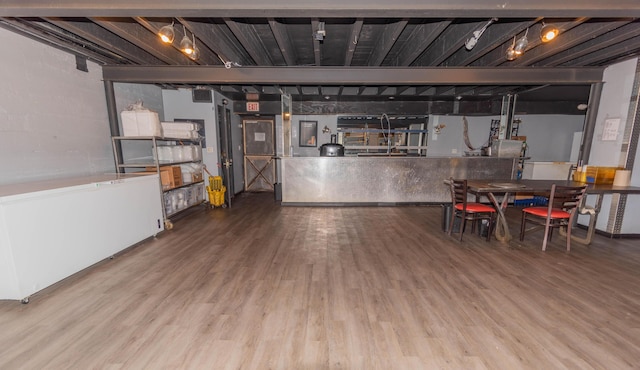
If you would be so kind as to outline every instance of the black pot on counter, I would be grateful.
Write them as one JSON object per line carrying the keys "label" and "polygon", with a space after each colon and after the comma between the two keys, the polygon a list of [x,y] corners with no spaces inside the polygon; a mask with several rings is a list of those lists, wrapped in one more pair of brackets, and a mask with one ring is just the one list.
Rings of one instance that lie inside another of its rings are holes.
{"label": "black pot on counter", "polygon": [[327,157],[336,157],[340,156],[340,157],[344,156],[345,150],[343,145],[337,143],[337,137],[334,133],[331,137],[331,143],[325,143],[319,148],[320,152],[320,156]]}

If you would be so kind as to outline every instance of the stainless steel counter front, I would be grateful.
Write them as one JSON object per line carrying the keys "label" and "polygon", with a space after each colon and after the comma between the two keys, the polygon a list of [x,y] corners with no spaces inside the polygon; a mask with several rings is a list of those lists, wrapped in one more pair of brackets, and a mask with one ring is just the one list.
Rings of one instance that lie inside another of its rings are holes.
{"label": "stainless steel counter front", "polygon": [[280,163],[280,176],[282,183],[282,205],[322,204],[332,205],[367,204],[409,204],[450,202],[449,190],[442,181],[450,177],[482,179],[487,178],[514,178],[517,159],[511,158],[477,157],[292,157],[284,157]]}

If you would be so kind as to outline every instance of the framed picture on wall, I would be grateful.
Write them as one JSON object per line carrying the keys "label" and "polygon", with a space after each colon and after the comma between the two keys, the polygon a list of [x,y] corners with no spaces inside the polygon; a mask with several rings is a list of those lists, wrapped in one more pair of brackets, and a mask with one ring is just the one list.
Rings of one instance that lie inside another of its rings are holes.
{"label": "framed picture on wall", "polygon": [[299,123],[299,147],[317,147],[317,121],[313,121],[301,120]]}

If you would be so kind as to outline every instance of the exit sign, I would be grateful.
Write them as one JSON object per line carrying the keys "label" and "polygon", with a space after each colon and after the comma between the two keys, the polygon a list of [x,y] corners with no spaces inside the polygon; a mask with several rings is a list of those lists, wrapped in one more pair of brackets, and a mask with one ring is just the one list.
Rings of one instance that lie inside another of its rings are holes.
{"label": "exit sign", "polygon": [[249,112],[259,112],[260,108],[259,107],[259,102],[247,102],[246,105],[246,110]]}

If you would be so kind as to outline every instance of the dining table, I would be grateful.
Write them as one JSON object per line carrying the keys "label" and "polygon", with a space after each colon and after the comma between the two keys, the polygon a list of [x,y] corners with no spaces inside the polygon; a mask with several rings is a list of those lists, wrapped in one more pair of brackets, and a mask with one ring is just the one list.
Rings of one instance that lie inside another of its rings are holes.
{"label": "dining table", "polygon": [[[512,238],[505,215],[505,211],[510,201],[516,193],[548,194],[553,184],[560,186],[583,186],[585,183],[568,180],[543,180],[523,179],[519,180],[509,179],[467,179],[467,193],[475,194],[478,199],[485,195],[497,210],[497,218],[495,230],[495,238],[502,242],[509,242]],[[617,186],[610,184],[598,184],[588,183],[586,191],[586,195],[596,195],[595,205],[591,206],[586,205],[586,196],[578,208],[580,214],[589,215],[590,219],[587,228],[587,233],[585,237],[572,236],[572,241],[584,244],[590,244],[594,235],[597,218],[601,208],[604,195],[609,194],[640,194],[640,187],[634,186]]]}

